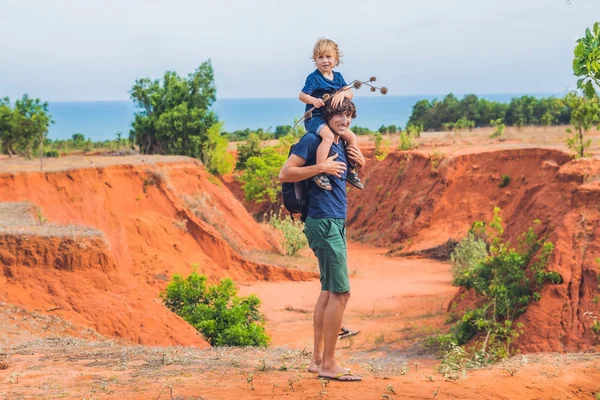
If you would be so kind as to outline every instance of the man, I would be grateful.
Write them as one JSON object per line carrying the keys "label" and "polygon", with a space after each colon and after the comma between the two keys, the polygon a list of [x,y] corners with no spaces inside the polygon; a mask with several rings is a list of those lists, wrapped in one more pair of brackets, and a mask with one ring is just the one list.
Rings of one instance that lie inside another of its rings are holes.
{"label": "man", "polygon": [[[347,254],[345,225],[347,206],[345,178],[349,159],[361,169],[366,161],[357,146],[345,146],[342,138],[356,114],[355,106],[349,99],[345,99],[336,107],[332,107],[329,101],[324,107],[323,118],[335,136],[331,150],[334,154],[321,163],[316,164],[316,150],[321,140],[319,136],[310,132],[303,136],[280,171],[279,178],[281,182],[296,182],[308,180],[308,210],[305,225],[305,232],[309,245],[319,260],[321,291],[314,312],[314,352],[309,371],[318,373],[319,377],[344,381],[362,381],[360,376],[352,375],[349,370],[338,365],[335,358],[335,349],[342,323],[345,308],[350,295],[350,288],[347,264]],[[310,178],[319,174],[327,174],[331,182],[332,190],[322,190]]]}

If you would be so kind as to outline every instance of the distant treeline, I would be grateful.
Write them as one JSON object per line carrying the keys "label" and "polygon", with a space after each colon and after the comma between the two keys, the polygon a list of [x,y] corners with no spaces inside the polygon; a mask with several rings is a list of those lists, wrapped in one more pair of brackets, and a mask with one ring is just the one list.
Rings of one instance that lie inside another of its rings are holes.
{"label": "distant treeline", "polygon": [[[420,100],[413,105],[412,112],[405,129],[411,127],[420,131],[446,130],[492,126],[502,123],[507,126],[542,125],[565,125],[570,123],[572,110],[567,101],[567,97],[559,98],[554,97],[538,98],[531,96],[514,97],[509,103],[490,101],[470,93],[460,100],[452,93],[447,95],[440,101],[436,99],[431,101],[426,99]],[[305,132],[300,123],[292,133],[292,126],[288,125],[276,126],[274,130],[237,130],[233,132],[221,132],[230,141],[246,141],[251,133],[257,134],[261,140],[278,139],[290,133],[296,136]],[[376,131],[358,126],[351,126],[352,131],[358,135],[371,135],[377,133],[395,133],[403,130],[402,125],[383,125]]]}
{"label": "distant treeline", "polygon": [[[260,128],[256,130],[247,129],[230,132],[222,131],[221,135],[227,138],[228,141],[247,141],[251,134],[255,134],[262,140],[279,139],[289,134],[296,136],[302,136],[305,132],[304,126],[299,125],[294,128],[290,125],[286,125],[276,126],[274,130],[269,129],[267,130]],[[358,126],[352,126],[351,128],[354,133],[358,135],[371,135],[376,132],[370,130],[370,129]],[[384,133],[395,133],[399,129],[394,125],[390,125],[389,127],[383,126],[379,129],[379,132]]]}
{"label": "distant treeline", "polygon": [[60,139],[53,140],[49,139],[44,139],[44,156],[49,157],[57,157],[74,153],[91,152],[95,151],[104,152],[126,151],[128,152],[132,151],[132,147],[128,139],[123,139],[120,131],[116,133],[117,139],[115,140],[93,141],[80,133],[73,134],[71,138],[66,140]]}
{"label": "distant treeline", "polygon": [[479,98],[473,94],[469,94],[458,100],[453,94],[449,94],[440,101],[436,99],[431,101],[425,99],[418,101],[413,107],[412,112],[407,125],[422,126],[425,131],[441,130],[451,126],[459,121],[463,121],[465,126],[482,127],[492,125],[491,121],[501,120],[506,126],[543,125],[561,125],[570,123],[571,110],[564,98],[547,97],[538,99],[532,96],[525,96],[513,98],[509,103],[502,103]]}

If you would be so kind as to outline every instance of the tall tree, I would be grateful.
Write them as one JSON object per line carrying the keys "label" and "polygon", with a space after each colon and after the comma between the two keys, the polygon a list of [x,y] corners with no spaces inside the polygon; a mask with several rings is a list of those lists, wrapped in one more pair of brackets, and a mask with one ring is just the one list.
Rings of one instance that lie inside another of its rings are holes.
{"label": "tall tree", "polygon": [[174,72],[168,71],[164,74],[162,81],[143,78],[136,81],[130,92],[131,97],[138,109],[130,133],[130,141],[139,146],[141,152],[147,154],[171,154],[184,155],[205,160],[204,153],[208,147],[204,145],[208,140],[208,130],[219,121],[211,107],[216,100],[216,89],[214,85],[213,69],[210,60],[200,65],[196,70],[185,78],[178,75]]}
{"label": "tall tree", "polygon": [[8,97],[0,99],[0,150],[10,156],[11,158],[15,151],[14,147],[16,143],[16,139],[14,135],[13,126],[13,111]]}
{"label": "tall tree", "polygon": [[567,139],[567,146],[573,150],[577,158],[586,156],[585,150],[591,146],[591,139],[586,138],[588,131],[595,125],[600,125],[600,104],[597,94],[591,98],[578,96],[576,92],[571,92],[566,97],[566,101],[571,109],[571,124],[575,129],[575,133],[570,129],[566,131],[571,134]]}
{"label": "tall tree", "polygon": [[600,22],[596,22],[591,30],[587,28],[583,37],[577,40],[577,44],[574,50],[573,70],[575,75],[581,78],[577,82],[577,87],[583,90],[588,98],[592,98],[596,93],[596,88],[600,86]]}
{"label": "tall tree", "polygon": [[[43,146],[49,127],[53,122],[48,110],[48,102],[42,102],[39,98],[32,99],[25,93],[21,99],[17,100],[13,109],[7,143],[4,150],[10,155],[13,150],[30,159],[33,157],[33,150],[36,145],[40,146],[40,157],[43,157]],[[5,99],[4,108],[8,103],[8,99]]]}

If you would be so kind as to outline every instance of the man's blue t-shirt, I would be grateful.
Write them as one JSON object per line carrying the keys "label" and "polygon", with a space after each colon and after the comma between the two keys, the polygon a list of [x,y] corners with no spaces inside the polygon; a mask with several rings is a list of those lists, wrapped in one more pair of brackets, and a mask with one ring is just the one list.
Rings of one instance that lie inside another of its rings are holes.
{"label": "man's blue t-shirt", "polygon": [[[347,211],[346,182],[346,172],[345,170],[340,179],[332,175],[328,175],[332,186],[332,191],[319,188],[311,179],[307,179],[308,185],[308,216],[315,219],[332,218],[346,219]],[[302,158],[306,161],[305,166],[316,165],[316,150],[321,141],[320,137],[313,133],[306,133],[295,146],[292,153]],[[331,151],[338,153],[338,157],[334,160],[348,164],[345,151],[344,142],[340,139],[337,144],[334,142],[331,147]]]}
{"label": "man's blue t-shirt", "polygon": [[[320,71],[317,69],[308,76],[302,91],[303,92],[314,97],[322,98],[325,93],[332,94],[339,90],[343,87],[347,85],[341,73],[333,70],[333,80],[330,80],[322,75]],[[320,108],[312,110],[313,117],[321,116]],[[305,112],[312,108],[313,106],[307,103],[305,110]]]}

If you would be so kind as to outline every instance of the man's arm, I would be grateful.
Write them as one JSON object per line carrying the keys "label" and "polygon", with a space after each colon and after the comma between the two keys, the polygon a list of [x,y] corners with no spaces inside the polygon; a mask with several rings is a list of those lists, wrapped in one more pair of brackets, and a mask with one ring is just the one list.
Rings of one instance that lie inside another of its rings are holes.
{"label": "man's arm", "polygon": [[323,162],[315,165],[305,166],[306,160],[294,154],[292,154],[286,161],[279,174],[279,180],[282,182],[297,182],[308,179],[322,173],[339,177],[346,169],[346,165],[347,164],[333,160],[339,155],[336,154],[328,158]]}
{"label": "man's arm", "polygon": [[349,159],[354,162],[357,170],[358,172],[364,166],[366,162],[364,157],[362,153],[358,147],[354,145],[348,145],[346,149],[347,153]]}

